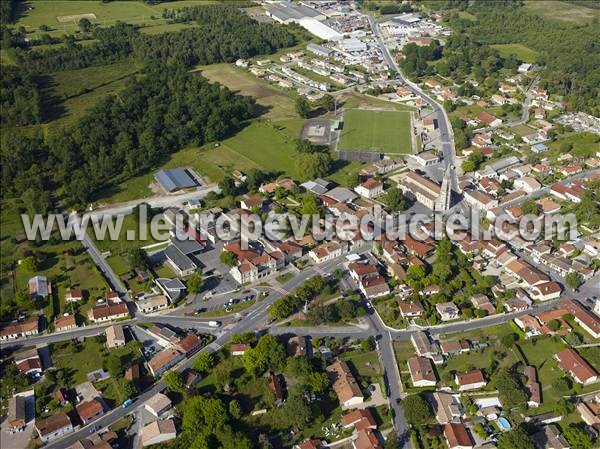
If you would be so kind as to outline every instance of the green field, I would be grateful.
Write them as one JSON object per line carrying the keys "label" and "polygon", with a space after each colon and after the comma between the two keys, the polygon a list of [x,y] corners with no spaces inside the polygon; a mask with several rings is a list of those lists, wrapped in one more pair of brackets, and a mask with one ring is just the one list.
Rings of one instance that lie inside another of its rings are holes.
{"label": "green field", "polygon": [[[17,27],[24,26],[32,38],[47,32],[51,35],[56,36],[73,33],[78,30],[78,15],[91,14],[95,16],[89,16],[90,21],[101,26],[112,26],[118,21],[143,25],[150,27],[157,26],[164,26],[167,22],[162,17],[162,11],[166,9],[173,9],[202,4],[211,3],[210,1],[194,0],[174,1],[156,5],[149,5],[145,2],[131,1],[114,1],[110,2],[94,1],[62,0],[32,0],[24,3],[24,7],[16,24]],[[50,27],[50,31],[43,31],[39,28],[44,25]],[[67,16],[76,16],[67,20]]]}
{"label": "green field", "polygon": [[491,46],[497,50],[501,56],[505,58],[512,54],[516,55],[517,59],[530,63],[534,63],[538,55],[537,52],[521,44],[496,44]]}
{"label": "green field", "polygon": [[[205,66],[200,66],[197,68],[203,76],[212,82],[218,82],[239,94],[256,98],[258,104],[266,109],[266,113],[263,114],[264,117],[272,120],[280,120],[296,118],[298,117],[295,111],[295,94],[281,90],[265,81],[261,80],[246,70],[238,68],[231,64],[222,63]],[[275,58],[271,55],[271,59]]]}
{"label": "green field", "polygon": [[600,10],[586,7],[578,4],[574,4],[567,1],[545,0],[528,0],[525,4],[525,9],[529,12],[540,16],[546,19],[561,21],[579,24],[586,24],[591,22],[595,19],[600,19]]}
{"label": "green field", "polygon": [[405,112],[351,109],[344,113],[344,125],[338,150],[353,151],[379,151],[394,154],[408,154],[412,153],[411,134],[411,121],[410,114]]}

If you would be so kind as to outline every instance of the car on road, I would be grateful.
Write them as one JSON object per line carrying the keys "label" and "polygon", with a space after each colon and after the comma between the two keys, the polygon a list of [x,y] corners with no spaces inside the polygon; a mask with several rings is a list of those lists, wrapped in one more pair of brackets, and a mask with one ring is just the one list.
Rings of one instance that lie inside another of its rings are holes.
{"label": "car on road", "polygon": [[129,399],[125,400],[122,405],[123,408],[126,408],[133,404],[133,401],[130,397]]}
{"label": "car on road", "polygon": [[207,309],[203,307],[204,308],[200,308],[196,311],[193,313],[196,315],[200,314],[207,311]]}
{"label": "car on road", "polygon": [[222,324],[220,321],[216,321],[212,320],[208,322],[208,326],[211,327],[216,328],[221,327],[221,323]]}

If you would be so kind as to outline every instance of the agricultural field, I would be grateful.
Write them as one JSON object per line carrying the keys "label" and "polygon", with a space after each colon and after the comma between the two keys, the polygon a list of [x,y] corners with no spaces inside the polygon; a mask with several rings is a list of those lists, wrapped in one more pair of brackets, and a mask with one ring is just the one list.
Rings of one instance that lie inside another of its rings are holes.
{"label": "agricultural field", "polygon": [[516,55],[517,59],[529,63],[534,63],[538,55],[536,51],[529,48],[521,44],[497,44],[491,46],[499,52],[501,56],[505,58],[512,54]]}
{"label": "agricultural field", "polygon": [[[78,31],[78,21],[82,18],[86,18],[95,24],[102,26],[112,26],[118,21],[143,25],[147,27],[160,27],[167,24],[166,20],[162,18],[162,11],[166,9],[173,9],[202,4],[211,3],[207,0],[192,0],[176,1],[155,5],[149,5],[145,2],[121,1],[104,2],[100,1],[54,0],[31,0],[25,3],[15,27],[24,26],[33,39],[41,34],[46,33],[56,37]],[[49,31],[39,29],[45,26],[50,27]]]}
{"label": "agricultural field", "polygon": [[540,16],[546,19],[567,22],[575,24],[587,24],[591,22],[595,19],[600,19],[600,10],[586,7],[579,4],[574,4],[567,1],[543,0],[528,0],[525,4],[525,9],[529,12]]}
{"label": "agricultural field", "polygon": [[344,125],[339,145],[339,150],[352,151],[378,151],[393,154],[410,154],[412,150],[411,135],[411,121],[410,114],[406,112],[352,109],[344,112]]}

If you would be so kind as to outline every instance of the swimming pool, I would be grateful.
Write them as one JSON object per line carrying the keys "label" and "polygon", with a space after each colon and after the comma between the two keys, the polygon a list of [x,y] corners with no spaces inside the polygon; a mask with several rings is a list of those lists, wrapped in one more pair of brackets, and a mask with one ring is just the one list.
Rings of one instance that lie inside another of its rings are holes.
{"label": "swimming pool", "polygon": [[504,417],[502,416],[497,419],[498,423],[502,430],[509,430],[511,429],[511,425],[507,419]]}

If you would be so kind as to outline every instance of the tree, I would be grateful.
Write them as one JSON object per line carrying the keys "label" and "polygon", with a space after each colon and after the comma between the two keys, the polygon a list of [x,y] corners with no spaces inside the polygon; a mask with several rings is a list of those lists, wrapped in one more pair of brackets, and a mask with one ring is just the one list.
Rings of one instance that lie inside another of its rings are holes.
{"label": "tree", "polygon": [[135,248],[129,252],[128,259],[131,271],[136,269],[143,270],[147,270],[150,264],[146,253],[143,249],[139,248]]}
{"label": "tree", "polygon": [[400,443],[398,437],[398,436],[395,430],[392,430],[387,436],[385,440],[384,447],[384,449],[400,449]]}
{"label": "tree", "polygon": [[368,338],[363,340],[361,343],[361,349],[363,352],[367,352],[375,350],[376,346],[376,342],[374,337],[373,336],[369,336]]}
{"label": "tree", "polygon": [[504,347],[508,349],[512,348],[518,338],[517,334],[513,333],[509,333],[504,335],[501,337],[501,342]]}
{"label": "tree", "polygon": [[202,352],[198,354],[194,362],[194,369],[202,374],[207,373],[211,369],[212,369],[215,363],[214,357],[211,353],[207,352]]}
{"label": "tree", "polygon": [[238,191],[237,186],[236,188],[235,181],[230,177],[224,177],[218,184],[218,186],[221,192],[224,196],[233,196],[237,195]]}
{"label": "tree", "polygon": [[110,353],[106,360],[106,367],[110,375],[114,378],[118,378],[122,374],[123,366],[120,356],[114,353]]}
{"label": "tree", "polygon": [[518,406],[524,406],[527,400],[527,396],[523,389],[519,379],[508,368],[503,368],[496,374],[495,381],[495,385],[499,393],[499,398],[505,409],[511,409]]}
{"label": "tree", "polygon": [[526,431],[519,427],[512,430],[502,433],[499,437],[497,445],[498,449],[535,449],[532,439]]}
{"label": "tree", "polygon": [[537,216],[539,213],[539,207],[533,200],[529,200],[524,202],[521,204],[521,209],[524,215],[532,215]]}
{"label": "tree", "polygon": [[188,292],[193,294],[198,293],[201,291],[203,284],[202,269],[198,269],[186,280],[187,288]]}
{"label": "tree", "polygon": [[229,413],[234,419],[240,419],[242,415],[242,410],[240,405],[238,401],[236,400],[231,400],[229,403],[228,407]]}
{"label": "tree", "polygon": [[548,326],[550,330],[554,332],[558,331],[561,327],[561,325],[560,321],[556,319],[553,319],[548,322]]}
{"label": "tree", "polygon": [[330,173],[332,161],[330,154],[327,152],[314,152],[312,153],[302,153],[297,156],[296,164],[297,172],[302,174],[303,178],[310,179],[325,176]]}
{"label": "tree", "polygon": [[564,428],[563,434],[573,449],[589,449],[593,446],[593,441],[585,430],[582,425],[570,424],[565,430]]}
{"label": "tree", "polygon": [[21,262],[21,267],[25,270],[30,273],[34,273],[38,271],[38,267],[39,267],[37,259],[33,256],[31,256],[24,258]]}
{"label": "tree", "polygon": [[552,383],[552,388],[560,393],[564,394],[568,393],[571,388],[572,385],[569,379],[565,377],[561,377],[557,379]]}
{"label": "tree", "polygon": [[247,350],[243,356],[243,360],[246,370],[252,373],[261,373],[268,369],[278,369],[283,366],[286,358],[285,347],[272,335],[264,335],[259,340],[257,344],[254,348]]}
{"label": "tree", "polygon": [[310,104],[306,98],[302,96],[300,96],[296,99],[295,106],[296,111],[301,118],[307,118],[310,116],[311,110],[312,109]]}
{"label": "tree", "polygon": [[80,19],[78,23],[78,25],[81,31],[85,33],[89,32],[91,28],[91,24],[90,20],[84,17],[85,18]]}
{"label": "tree", "polygon": [[395,187],[391,187],[391,188],[387,190],[384,202],[392,212],[397,212],[402,211],[406,209],[406,201],[403,192],[400,188]]}
{"label": "tree", "polygon": [[187,390],[180,373],[176,371],[170,371],[164,376],[164,380],[168,390],[172,392],[181,393],[185,393]]}
{"label": "tree", "polygon": [[291,428],[295,430],[305,428],[307,424],[311,422],[314,417],[313,411],[303,396],[293,396],[288,398],[284,405],[279,409],[278,420],[283,427]]}
{"label": "tree", "polygon": [[565,281],[569,287],[576,291],[578,290],[582,283],[579,273],[575,272],[569,272],[565,277]]}
{"label": "tree", "polygon": [[320,393],[327,389],[329,385],[329,377],[324,373],[315,372],[311,372],[305,376],[303,380],[311,391],[315,393]]}
{"label": "tree", "polygon": [[333,111],[335,108],[335,98],[331,95],[326,93],[320,101],[320,106],[324,108],[327,111]]}
{"label": "tree", "polygon": [[137,394],[137,390],[134,384],[130,381],[124,378],[120,378],[122,379],[119,379],[119,386],[121,394],[123,401],[133,397]]}
{"label": "tree", "polygon": [[222,251],[220,255],[219,256],[219,260],[225,265],[229,267],[231,267],[235,266],[237,262],[237,258],[235,254],[231,252],[227,251]]}
{"label": "tree", "polygon": [[403,407],[404,413],[407,420],[411,425],[422,425],[428,423],[433,417],[433,413],[429,404],[420,394],[415,394],[405,398],[401,403]]}

